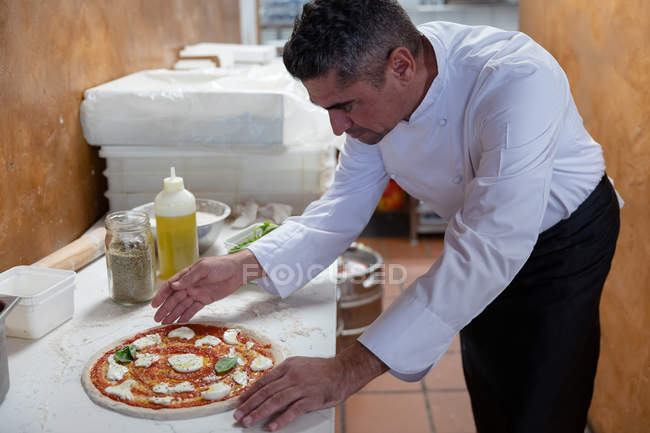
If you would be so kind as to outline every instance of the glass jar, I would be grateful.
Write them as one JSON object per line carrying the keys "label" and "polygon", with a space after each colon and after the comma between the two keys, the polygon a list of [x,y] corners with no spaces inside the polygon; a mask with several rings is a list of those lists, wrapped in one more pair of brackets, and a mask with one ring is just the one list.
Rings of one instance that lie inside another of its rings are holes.
{"label": "glass jar", "polygon": [[109,295],[115,302],[125,305],[130,305],[147,302],[152,299],[156,291],[155,254],[154,240],[147,213],[132,211],[117,211],[107,215],[105,220],[106,232],[105,240]]}

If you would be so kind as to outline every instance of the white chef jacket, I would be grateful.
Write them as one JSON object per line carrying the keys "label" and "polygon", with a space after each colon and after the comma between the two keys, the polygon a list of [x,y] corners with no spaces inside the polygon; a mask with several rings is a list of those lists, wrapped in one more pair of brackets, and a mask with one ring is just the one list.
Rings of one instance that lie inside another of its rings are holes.
{"label": "white chef jacket", "polygon": [[443,249],[437,260],[370,326],[358,340],[390,367],[391,373],[405,380],[419,380],[443,355],[455,335],[506,288],[530,256],[539,233],[568,217],[589,196],[603,175],[605,166],[600,145],[588,135],[572,98],[566,75],[552,56],[526,35],[485,26],[474,27],[436,21],[418,27],[434,46],[439,71],[425,97],[407,121],[402,121],[376,145],[368,145],[347,136],[332,185],[322,198],[310,204],[301,216],[288,218],[282,226],[249,247],[269,276],[260,281],[265,290],[285,297],[314,277],[302,271],[312,264],[330,265],[366,227],[390,176],[409,194],[426,202],[448,222]]}

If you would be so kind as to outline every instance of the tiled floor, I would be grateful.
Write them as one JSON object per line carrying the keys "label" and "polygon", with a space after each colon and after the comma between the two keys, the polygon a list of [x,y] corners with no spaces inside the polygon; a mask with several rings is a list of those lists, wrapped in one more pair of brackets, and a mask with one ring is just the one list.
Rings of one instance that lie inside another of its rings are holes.
{"label": "tiled floor", "polygon": [[[336,408],[336,433],[342,433],[395,433],[471,433],[475,432],[469,397],[466,389],[462,371],[459,341],[457,337],[438,363],[421,381],[412,383],[403,382],[387,373],[377,378]],[[411,245],[407,238],[363,238],[358,240],[381,254],[386,264],[402,264],[406,270],[405,281],[397,284],[387,284],[384,293],[384,309],[414,280],[429,268],[442,249],[442,236],[421,237],[417,245]]]}

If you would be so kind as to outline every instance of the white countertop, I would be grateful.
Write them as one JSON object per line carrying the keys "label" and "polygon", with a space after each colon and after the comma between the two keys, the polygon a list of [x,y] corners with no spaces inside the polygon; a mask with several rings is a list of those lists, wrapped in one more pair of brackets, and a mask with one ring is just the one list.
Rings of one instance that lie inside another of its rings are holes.
{"label": "white countertop", "polygon": [[[129,417],[97,406],[87,396],[80,382],[81,372],[90,356],[105,346],[120,338],[157,325],[153,319],[154,309],[148,304],[128,308],[117,304],[108,297],[106,264],[104,256],[79,272],[76,277],[76,287],[74,295],[75,309],[73,318],[38,340],[8,338],[10,385],[9,392],[0,407],[0,433],[60,432],[64,433],[167,432],[188,433],[197,432],[264,432],[263,424],[247,429],[235,425],[231,411],[207,417],[175,421],[154,421]],[[284,351],[291,355],[316,356],[333,356],[335,352],[335,328],[336,316],[335,283],[331,268],[285,300],[268,294],[255,285],[249,284],[234,294],[201,310],[191,321],[214,320],[238,323],[259,330],[281,344]],[[334,408],[305,414],[282,431],[287,432],[334,433]],[[205,255],[223,252],[222,242],[218,241]],[[220,239],[233,232],[226,227]]]}

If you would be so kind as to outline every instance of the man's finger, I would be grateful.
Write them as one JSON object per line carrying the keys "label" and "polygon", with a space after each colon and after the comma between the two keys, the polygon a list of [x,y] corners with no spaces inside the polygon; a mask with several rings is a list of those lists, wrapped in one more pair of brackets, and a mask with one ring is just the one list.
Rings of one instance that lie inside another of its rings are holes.
{"label": "man's finger", "polygon": [[260,388],[252,388],[244,395],[245,399],[240,398],[238,407],[234,415],[236,420],[240,421],[244,418],[251,412],[264,403],[264,401],[286,388],[292,386],[288,381],[284,380],[284,375],[282,377],[265,385]]}
{"label": "man's finger", "polygon": [[213,302],[222,298],[214,299],[211,295],[211,289],[214,290],[214,286],[209,288],[207,285],[202,285],[197,287],[191,287],[186,290],[189,296],[196,300],[204,305],[208,305]]}
{"label": "man's finger", "polygon": [[151,304],[153,308],[156,308],[160,306],[167,297],[171,295],[172,291],[171,286],[170,288],[169,282],[165,282],[161,287],[158,292],[154,297],[152,300]]}
{"label": "man's finger", "polygon": [[177,291],[173,292],[171,296],[167,297],[163,304],[158,310],[154,316],[154,320],[159,322],[163,320],[176,306],[180,302],[184,299],[187,295],[185,291]]}
{"label": "man's finger", "polygon": [[201,302],[194,301],[194,303],[187,309],[185,311],[181,316],[179,320],[180,324],[188,321],[202,308],[203,308],[204,304],[200,303]]}
{"label": "man's finger", "polygon": [[283,412],[273,420],[267,424],[267,428],[271,431],[275,431],[283,428],[305,413],[317,409],[318,405],[314,401],[307,398],[301,398],[293,403]]}
{"label": "man's finger", "polygon": [[181,316],[183,312],[193,304],[193,300],[189,297],[185,297],[185,298],[181,300],[170,314],[163,319],[162,324],[168,324],[172,323]]}
{"label": "man's finger", "polygon": [[206,266],[202,266],[200,261],[188,267],[185,273],[170,283],[172,289],[176,290],[180,290],[185,289],[194,285],[197,283],[207,275]]}
{"label": "man's finger", "polygon": [[[254,409],[244,416],[241,420],[242,425],[249,427],[258,423],[264,419],[272,415],[298,400],[302,396],[300,388],[297,386],[291,386],[275,392],[268,396]],[[247,401],[251,401],[257,397],[253,397]]]}
{"label": "man's finger", "polygon": [[280,379],[284,376],[285,370],[282,363],[270,372],[259,379],[245,392],[239,397],[238,402],[238,407],[239,407],[262,388],[275,381]]}
{"label": "man's finger", "polygon": [[156,295],[152,300],[152,307],[156,308],[162,304],[167,297],[173,293],[173,288],[171,287],[171,283],[175,282],[189,271],[190,267],[187,267],[177,273],[168,279],[161,287]]}
{"label": "man's finger", "polygon": [[170,283],[177,281],[181,278],[191,270],[192,266],[191,265],[179,271],[167,280]]}

